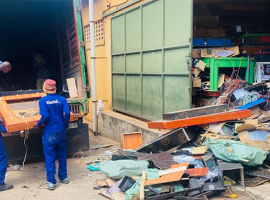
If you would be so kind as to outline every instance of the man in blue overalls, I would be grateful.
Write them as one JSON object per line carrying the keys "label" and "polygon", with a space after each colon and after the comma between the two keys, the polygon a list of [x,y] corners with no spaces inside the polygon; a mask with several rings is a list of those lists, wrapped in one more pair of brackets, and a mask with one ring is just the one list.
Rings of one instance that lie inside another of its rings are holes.
{"label": "man in blue overalls", "polygon": [[54,191],[56,182],[55,176],[56,170],[55,164],[56,158],[58,158],[59,166],[58,176],[59,178],[59,182],[63,183],[68,184],[69,182],[67,175],[67,163],[66,156],[67,152],[66,147],[67,146],[65,130],[69,126],[70,114],[69,106],[66,99],[56,94],[56,82],[49,79],[45,81],[43,88],[44,91],[47,95],[39,100],[39,106],[41,118],[33,127],[40,127],[44,124],[44,131],[42,139],[43,141],[43,146],[45,157],[45,163],[47,175],[47,188]]}
{"label": "man in blue overalls", "polygon": [[2,87],[1,87],[3,83],[4,82],[3,77],[2,75],[7,74],[12,68],[10,63],[6,61],[4,62],[0,61],[0,92],[2,92]]}
{"label": "man in blue overalls", "polygon": [[[4,183],[7,167],[7,156],[5,148],[3,142],[2,138],[2,134],[1,133],[6,133],[7,131],[5,127],[0,125],[0,193],[2,191],[8,190],[13,188],[13,186],[12,185],[8,185]],[[11,70],[11,65],[10,63],[6,61],[4,62],[0,61],[0,72],[7,73]],[[0,85],[0,92],[2,91],[1,86],[1,84]],[[0,77],[0,84],[2,81]],[[0,123],[2,123],[1,120]]]}
{"label": "man in blue overalls", "polygon": [[2,140],[2,136],[1,133],[6,133],[7,131],[5,127],[1,125],[0,126],[0,157],[0,192],[3,191],[8,190],[13,188],[13,185],[8,185],[4,183],[7,167],[7,156],[5,148]]}

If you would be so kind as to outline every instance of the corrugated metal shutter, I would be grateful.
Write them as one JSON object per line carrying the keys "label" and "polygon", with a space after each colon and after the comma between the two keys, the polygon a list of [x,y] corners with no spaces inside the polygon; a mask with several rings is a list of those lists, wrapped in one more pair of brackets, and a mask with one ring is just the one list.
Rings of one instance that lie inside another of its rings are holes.
{"label": "corrugated metal shutter", "polygon": [[147,119],[156,119],[161,118],[161,113],[189,108],[191,104],[191,83],[189,63],[190,63],[192,28],[192,0],[152,0],[137,7],[122,13],[112,18],[111,22],[112,52],[112,87],[113,109],[126,113]]}
{"label": "corrugated metal shutter", "polygon": [[[78,90],[79,96],[81,98],[85,98],[86,77],[85,72],[85,56],[84,47],[80,46],[78,42],[83,42],[83,31],[80,13],[77,9],[74,16],[74,10],[79,8],[79,0],[74,0],[69,2],[68,2],[66,7],[57,15],[57,34],[58,44],[60,59],[60,65],[58,69],[56,69],[57,80],[63,80],[62,81],[60,89],[62,89],[63,84],[67,90],[67,84],[66,79],[71,78],[75,78]],[[58,82],[58,88],[60,85],[59,81]]]}

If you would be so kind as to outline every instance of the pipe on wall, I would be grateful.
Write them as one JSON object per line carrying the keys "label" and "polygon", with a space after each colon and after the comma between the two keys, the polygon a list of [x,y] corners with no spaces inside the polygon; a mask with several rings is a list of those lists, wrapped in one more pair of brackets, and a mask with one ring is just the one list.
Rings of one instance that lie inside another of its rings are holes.
{"label": "pipe on wall", "polygon": [[92,100],[92,104],[93,122],[93,132],[96,136],[98,134],[97,119],[97,111],[96,104],[97,100],[96,93],[96,77],[95,58],[95,45],[94,26],[94,22],[95,24],[94,17],[94,0],[89,0],[89,12],[90,28],[91,50],[90,48],[91,66],[91,84]]}

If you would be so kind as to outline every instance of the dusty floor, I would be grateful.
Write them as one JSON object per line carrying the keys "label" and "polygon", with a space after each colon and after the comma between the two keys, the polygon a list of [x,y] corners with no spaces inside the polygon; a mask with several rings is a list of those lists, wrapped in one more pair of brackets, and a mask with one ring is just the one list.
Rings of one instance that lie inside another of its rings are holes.
{"label": "dusty floor", "polygon": [[[93,150],[87,151],[89,152],[84,152],[84,157],[69,159],[68,162],[68,171],[70,182],[71,183],[67,185],[63,184],[57,184],[56,190],[52,191],[48,191],[45,186],[46,180],[46,176],[45,167],[44,163],[29,164],[25,166],[25,171],[11,171],[7,173],[6,183],[13,184],[15,188],[9,191],[1,192],[0,196],[0,200],[54,200],[58,199],[65,200],[102,200],[106,198],[98,194],[98,191],[92,188],[97,186],[95,182],[97,180],[105,178],[104,174],[100,174],[100,172],[91,172],[86,169],[86,162],[93,161],[99,157],[108,150],[115,151],[119,148],[119,144],[106,138],[100,136],[96,137],[91,135],[90,148],[98,144],[114,144],[113,146],[105,149]],[[235,192],[239,195],[238,200],[258,199],[258,197],[254,197],[250,192],[244,191],[241,189]],[[210,198],[210,199],[215,200],[232,199],[227,197],[222,195],[222,196]],[[270,189],[270,183],[268,187]],[[264,185],[259,187],[265,187]]]}

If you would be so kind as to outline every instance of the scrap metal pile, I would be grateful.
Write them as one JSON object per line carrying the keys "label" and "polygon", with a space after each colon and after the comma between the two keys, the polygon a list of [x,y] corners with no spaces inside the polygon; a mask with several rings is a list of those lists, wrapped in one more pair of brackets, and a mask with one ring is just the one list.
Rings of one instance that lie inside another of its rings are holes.
{"label": "scrap metal pile", "polygon": [[146,144],[140,145],[142,141],[142,133],[123,134],[121,146],[123,149],[112,155],[111,160],[100,162],[99,169],[108,177],[101,185],[109,188],[101,189],[100,194],[112,199],[124,199],[128,200],[143,199],[153,200],[164,199],[206,199],[212,195],[218,195],[222,192],[229,198],[236,198],[231,186],[236,185],[252,187],[269,182],[270,178],[269,156],[270,144],[270,125],[269,96],[266,85],[262,83],[251,85],[245,83],[240,80],[235,80],[238,84],[231,84],[225,87],[227,94],[216,100],[215,105],[167,113],[163,113],[163,120],[148,122],[148,127],[155,129],[170,129],[169,133],[165,134]]}

